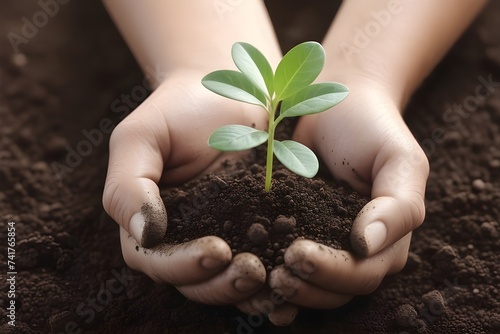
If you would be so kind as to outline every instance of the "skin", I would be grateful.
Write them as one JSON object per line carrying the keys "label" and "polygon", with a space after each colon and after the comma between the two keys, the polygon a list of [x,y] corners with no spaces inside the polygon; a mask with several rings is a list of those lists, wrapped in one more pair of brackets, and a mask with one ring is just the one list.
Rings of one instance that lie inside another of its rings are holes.
{"label": "skin", "polygon": [[[429,168],[427,158],[401,117],[410,96],[431,71],[486,3],[486,1],[464,2],[458,3],[452,0],[428,1],[400,1],[400,9],[368,44],[356,53],[350,53],[342,48],[343,42],[353,44],[356,28],[363,28],[374,21],[371,11],[389,10],[389,2],[380,0],[365,2],[360,7],[357,0],[346,0],[342,5],[323,43],[328,57],[320,81],[337,81],[346,84],[350,90],[350,96],[331,111],[301,118],[295,133],[296,138],[320,153],[333,176],[346,181],[358,191],[370,193],[372,199],[357,216],[351,234],[351,243],[358,256],[342,251],[330,249],[307,240],[298,240],[285,252],[285,265],[292,270],[277,269],[270,275],[271,288],[286,290],[290,296],[286,301],[302,306],[322,308],[338,307],[357,295],[370,293],[377,288],[384,276],[400,271],[406,262],[412,231],[423,223],[425,214],[424,197]],[[372,222],[382,222],[386,232],[375,229],[364,231]]]}
{"label": "skin", "polygon": [[[104,208],[120,226],[123,258],[131,268],[143,272],[156,281],[174,285],[187,297],[195,301],[210,304],[238,304],[257,292],[265,282],[266,276],[264,266],[253,254],[241,254],[233,258],[229,246],[220,238],[209,236],[181,245],[158,245],[167,228],[167,214],[161,201],[157,184],[161,180],[167,183],[180,183],[208,171],[228,157],[208,147],[207,138],[217,128],[226,124],[242,124],[262,129],[267,125],[267,115],[262,109],[222,98],[201,86],[201,78],[209,72],[222,68],[235,68],[228,50],[236,40],[248,41],[266,53],[272,63],[277,64],[281,55],[266,9],[261,2],[243,2],[238,10],[223,19],[210,2],[203,0],[185,2],[173,1],[158,1],[138,2],[134,0],[103,1],[145,73],[159,69],[158,87],[147,99],[116,127],[110,139],[110,157],[103,198]],[[204,29],[211,34],[200,34]],[[261,23],[254,28],[254,22]]]}
{"label": "skin", "polygon": [[[217,10],[212,2],[203,0],[147,2],[104,0],[106,6],[143,69],[159,67],[165,72],[153,94],[115,129],[110,140],[110,160],[103,198],[104,209],[120,224],[123,256],[129,266],[145,273],[158,282],[173,284],[190,299],[209,304],[234,304],[246,312],[267,313],[272,322],[283,326],[294,319],[298,307],[329,308],[340,307],[354,296],[373,292],[385,276],[401,270],[406,261],[412,231],[422,223],[425,215],[424,196],[429,167],[426,156],[405,124],[401,115],[411,95],[486,3],[482,0],[457,2],[453,0],[398,1],[399,8],[383,0],[364,2],[345,0],[323,43],[327,54],[325,68],[317,82],[336,81],[349,86],[350,96],[331,111],[304,117],[299,122],[293,137],[318,152],[334,177],[345,180],[358,191],[371,194],[371,200],[355,219],[350,241],[357,254],[331,249],[308,240],[298,240],[285,252],[285,265],[275,268],[268,279],[270,287],[264,287],[265,269],[253,254],[241,254],[233,258],[227,244],[219,238],[210,236],[180,245],[157,245],[167,228],[167,215],[159,198],[158,181],[163,180],[172,183],[182,182],[211,169],[228,156],[209,148],[205,142],[212,131],[224,124],[242,124],[264,129],[267,121],[265,111],[220,97],[203,88],[199,82],[205,74],[218,69],[234,69],[229,51],[233,42],[246,41],[259,48],[275,68],[281,54],[265,8],[260,1],[243,1],[236,6]],[[362,43],[356,33],[377,22],[372,12],[386,11],[389,15]],[[282,300],[269,304],[273,292],[283,296]]]}

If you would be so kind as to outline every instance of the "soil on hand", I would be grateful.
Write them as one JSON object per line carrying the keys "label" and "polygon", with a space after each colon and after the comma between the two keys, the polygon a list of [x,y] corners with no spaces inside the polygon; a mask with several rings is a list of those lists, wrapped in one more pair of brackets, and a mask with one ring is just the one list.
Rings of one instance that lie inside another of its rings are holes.
{"label": "soil on hand", "polygon": [[[8,281],[1,279],[0,333],[238,333],[363,333],[500,333],[500,85],[500,3],[494,0],[434,72],[408,106],[405,117],[408,125],[429,157],[431,168],[426,197],[427,214],[424,224],[414,232],[407,265],[401,273],[387,278],[373,294],[356,298],[341,309],[324,311],[302,310],[295,322],[287,328],[275,328],[266,320],[241,314],[235,308],[198,305],[187,300],[172,287],[155,283],[144,275],[128,269],[121,256],[118,226],[102,211],[101,198],[108,156],[109,124],[116,125],[150,92],[139,69],[99,1],[45,1],[1,1],[0,22],[4,38],[0,39],[0,235],[0,264],[3,278],[7,270],[7,222],[16,222],[16,328],[7,324]],[[304,40],[321,40],[340,1],[267,0],[282,45],[285,50]],[[24,22],[44,18],[41,3],[59,3],[59,9],[37,33],[17,40],[19,53],[15,53],[8,33],[21,35]],[[280,211],[266,218],[273,227],[266,231],[287,233],[295,220],[295,230],[302,225],[300,213]],[[265,241],[262,227],[254,225],[250,234],[256,243]],[[216,1],[226,5],[225,18],[239,8],[236,1]],[[243,223],[238,219],[220,222],[220,232]],[[262,184],[249,168],[232,182],[242,182],[246,175],[257,178],[259,192]],[[288,189],[287,179],[277,176],[274,190]],[[267,222],[250,215],[246,223],[266,226]],[[251,239],[242,228],[245,235],[238,242]],[[231,180],[219,175],[226,184]]]}

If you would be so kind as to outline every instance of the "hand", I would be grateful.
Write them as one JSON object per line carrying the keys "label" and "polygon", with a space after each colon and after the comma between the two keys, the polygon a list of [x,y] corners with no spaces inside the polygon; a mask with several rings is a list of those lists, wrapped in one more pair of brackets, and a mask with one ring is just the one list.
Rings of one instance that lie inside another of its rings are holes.
{"label": "hand", "polygon": [[266,275],[264,267],[255,255],[247,253],[237,255],[233,259],[230,248],[224,240],[214,236],[209,236],[179,245],[161,244],[167,229],[167,214],[157,184],[161,179],[171,183],[185,181],[215,166],[222,157],[220,152],[207,147],[207,139],[212,131],[225,124],[242,124],[262,129],[266,127],[267,115],[263,110],[253,106],[249,106],[220,97],[201,86],[202,73],[184,71],[173,73],[131,114],[119,124],[113,132],[110,141],[110,159],[103,197],[104,208],[113,219],[119,223],[123,257],[129,266],[150,276],[153,280],[174,285],[189,299],[208,304],[227,304],[238,303],[257,291],[265,281]]}
{"label": "hand", "polygon": [[299,122],[294,137],[317,151],[334,177],[347,181],[355,190],[371,194],[372,199],[361,211],[355,219],[351,234],[351,244],[357,256],[345,251],[331,249],[308,240],[298,240],[289,247],[285,254],[285,266],[276,268],[270,275],[270,286],[285,296],[287,301],[302,306],[316,308],[335,308],[348,302],[353,296],[370,293],[377,288],[384,276],[401,270],[406,262],[412,231],[422,223],[425,215],[424,202],[425,186],[429,171],[427,158],[402,119],[399,108],[388,93],[376,83],[367,81],[347,84],[351,92],[347,99],[333,109],[321,114],[304,117]]}

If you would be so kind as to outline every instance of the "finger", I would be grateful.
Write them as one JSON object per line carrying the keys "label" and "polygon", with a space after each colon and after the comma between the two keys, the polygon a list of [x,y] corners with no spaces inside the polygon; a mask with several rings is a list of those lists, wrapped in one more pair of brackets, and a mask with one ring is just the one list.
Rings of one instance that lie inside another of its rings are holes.
{"label": "finger", "polygon": [[283,304],[284,302],[283,298],[279,295],[275,294],[268,286],[265,286],[255,294],[235,305],[242,312],[248,314],[262,314],[266,315],[266,316],[274,311],[277,305]]}
{"label": "finger", "polygon": [[240,253],[235,256],[228,267],[222,272],[208,281],[199,283],[200,284],[178,286],[177,288],[183,295],[192,300],[197,302],[216,305],[235,304],[252,295],[261,288],[265,282],[266,276],[266,272],[264,267],[260,260],[254,255],[250,253]]}
{"label": "finger", "polygon": [[236,305],[240,311],[253,316],[264,315],[276,326],[285,326],[290,324],[295,318],[298,313],[298,308],[297,306],[284,301],[283,297],[268,287],[264,287],[256,294]]}
{"label": "finger", "polygon": [[292,323],[295,319],[299,311],[298,306],[290,303],[285,303],[281,305],[278,305],[274,311],[270,314],[269,314],[268,318],[270,322],[277,326],[287,326]]}
{"label": "finger", "polygon": [[374,169],[374,180],[372,190],[372,201],[365,205],[356,218],[351,233],[351,244],[358,255],[368,257],[376,253],[387,246],[392,244],[419,226],[423,222],[425,215],[425,209],[424,198],[426,182],[429,174],[429,166],[427,158],[417,143],[410,139],[408,140],[394,141],[382,148],[376,159]]}
{"label": "finger", "polygon": [[149,118],[163,119],[152,103],[146,101],[114,129],[110,141],[110,156],[107,176],[103,194],[103,205],[107,213],[123,228],[130,233],[139,244],[145,247],[151,247],[160,242],[166,232],[167,222],[167,216],[165,208],[160,196],[157,184],[161,176],[163,168],[163,159],[168,155],[168,142],[157,139],[156,134],[162,134],[163,137],[168,138],[168,130],[164,122],[149,122]]}
{"label": "finger", "polygon": [[133,237],[131,237],[127,231],[120,227],[121,244],[123,256],[127,265],[133,269],[144,273],[157,282],[162,282],[174,285],[193,284],[201,282],[211,278],[219,272],[230,263],[232,255],[230,248],[222,239],[212,236],[205,237],[181,244],[175,245],[161,245],[151,249],[147,249],[139,246]]}
{"label": "finger", "polygon": [[315,115],[310,115],[301,117],[298,121],[293,133],[292,139],[301,143],[311,148],[314,146],[314,139],[313,141],[314,136],[311,135],[311,131],[317,127],[318,114],[313,114]]}
{"label": "finger", "polygon": [[397,243],[372,257],[364,259],[358,258],[346,251],[334,249],[309,240],[302,239],[295,242],[286,250],[284,257],[285,263],[295,275],[310,283],[330,291],[335,291],[355,295],[369,294],[377,288],[386,275],[400,271],[406,263],[411,232]]}
{"label": "finger", "polygon": [[286,301],[303,307],[322,309],[329,309],[339,307],[345,304],[352,299],[353,296],[347,294],[334,292],[324,289],[305,281],[292,273],[289,269],[284,266],[278,266],[270,273],[269,284],[272,289],[283,296]]}

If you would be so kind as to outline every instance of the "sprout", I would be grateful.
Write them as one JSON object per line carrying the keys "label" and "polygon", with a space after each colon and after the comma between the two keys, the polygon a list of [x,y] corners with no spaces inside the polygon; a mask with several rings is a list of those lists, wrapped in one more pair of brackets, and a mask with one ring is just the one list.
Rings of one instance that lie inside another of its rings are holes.
{"label": "sprout", "polygon": [[287,117],[303,116],[322,112],[331,108],[346,98],[348,94],[348,88],[341,84],[332,82],[312,84],[323,68],[325,60],[325,52],[322,46],[316,42],[305,42],[294,47],[284,56],[274,72],[267,60],[261,52],[253,46],[247,43],[235,43],[232,48],[232,59],[240,71],[226,70],[219,70],[208,74],[202,80],[202,84],[208,89],[222,96],[243,102],[260,106],[267,111],[269,117],[268,132],[242,125],[229,125],[221,127],[214,131],[208,141],[209,146],[221,151],[239,151],[253,148],[268,141],[266,167],[265,191],[270,190],[274,154],[283,165],[298,175],[311,178],[317,174],[319,167],[319,163],[315,154],[304,145],[292,140],[279,141],[274,139],[275,130],[280,121]]}

